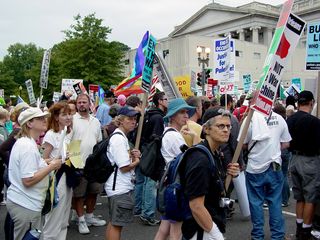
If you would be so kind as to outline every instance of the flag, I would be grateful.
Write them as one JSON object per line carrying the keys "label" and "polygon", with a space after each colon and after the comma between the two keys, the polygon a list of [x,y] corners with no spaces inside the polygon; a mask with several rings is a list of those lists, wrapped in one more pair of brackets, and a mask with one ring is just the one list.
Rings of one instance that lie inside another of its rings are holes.
{"label": "flag", "polygon": [[[125,95],[127,97],[133,94],[137,94],[144,93],[144,91],[140,88],[142,81],[141,77],[140,77],[133,83],[128,87],[118,89],[117,87],[114,91],[114,93],[117,97],[118,96],[121,94]],[[129,78],[122,80],[125,81]]]}
{"label": "flag", "polygon": [[101,105],[104,101],[104,96],[105,92],[103,88],[99,85],[98,87],[98,91],[99,105]]}
{"label": "flag", "polygon": [[159,79],[157,75],[155,75],[152,80],[150,91],[150,93],[148,97],[148,103],[150,104],[152,101],[153,97],[156,92],[156,85],[159,81]]}
{"label": "flag", "polygon": [[[129,77],[125,79],[116,87],[114,91],[115,95],[119,95],[121,94],[116,94],[116,92],[123,91],[133,86],[136,82],[140,82],[140,87],[141,85],[141,80],[139,81],[139,78],[141,78],[145,62],[145,57],[144,53],[146,50],[149,37],[149,31],[147,31],[143,37],[143,38],[137,50],[133,69]],[[142,93],[143,91],[139,92]]]}
{"label": "flag", "polygon": [[22,103],[20,102],[25,102],[19,95],[17,98],[17,104]]}

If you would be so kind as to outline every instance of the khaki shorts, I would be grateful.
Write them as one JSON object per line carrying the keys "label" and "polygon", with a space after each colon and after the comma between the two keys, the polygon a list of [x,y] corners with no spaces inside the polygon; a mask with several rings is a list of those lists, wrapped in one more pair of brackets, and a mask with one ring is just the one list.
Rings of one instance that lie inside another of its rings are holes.
{"label": "khaki shorts", "polygon": [[108,198],[108,205],[110,221],[113,226],[120,226],[122,227],[127,225],[133,221],[133,214],[134,204],[133,191],[124,194],[112,196]]}
{"label": "khaki shorts", "polygon": [[81,198],[85,197],[88,194],[99,194],[101,193],[103,188],[103,184],[97,183],[89,183],[83,176],[81,177],[80,178],[80,182],[78,186],[73,189],[73,197],[77,198]]}

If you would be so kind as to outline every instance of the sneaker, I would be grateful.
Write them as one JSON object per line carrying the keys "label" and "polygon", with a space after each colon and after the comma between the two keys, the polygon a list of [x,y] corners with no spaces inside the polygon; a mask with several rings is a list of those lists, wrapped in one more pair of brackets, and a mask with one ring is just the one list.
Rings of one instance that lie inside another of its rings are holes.
{"label": "sneaker", "polygon": [[72,210],[71,211],[71,217],[70,221],[76,223],[78,223],[79,219],[78,221],[78,217],[76,211]]}
{"label": "sneaker", "polygon": [[90,232],[86,223],[86,221],[79,221],[78,226],[78,230],[80,234],[89,234]]}
{"label": "sneaker", "polygon": [[161,221],[159,220],[148,218],[141,216],[140,215],[140,220],[146,225],[152,226],[156,226],[156,225],[160,224]]}
{"label": "sneaker", "polygon": [[263,203],[263,207],[264,209],[268,209],[268,204],[267,203]]}
{"label": "sneaker", "polygon": [[282,207],[288,207],[290,205],[287,203],[282,203]]}
{"label": "sneaker", "polygon": [[4,200],[0,202],[0,206],[6,206],[6,200]]}
{"label": "sneaker", "polygon": [[98,218],[99,217],[94,216],[90,218],[86,218],[87,227],[88,226],[97,226],[97,227],[106,225],[106,221]]}

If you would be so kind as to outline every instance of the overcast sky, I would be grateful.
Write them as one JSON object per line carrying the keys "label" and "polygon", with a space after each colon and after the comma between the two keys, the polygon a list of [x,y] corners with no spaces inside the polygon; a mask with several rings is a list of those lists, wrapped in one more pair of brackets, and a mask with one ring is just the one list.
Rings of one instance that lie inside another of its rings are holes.
{"label": "overcast sky", "polygon": [[[96,12],[96,18],[101,18],[104,20],[103,24],[112,28],[112,32],[109,39],[123,42],[132,48],[136,48],[146,30],[149,30],[157,38],[162,38],[167,36],[174,28],[174,26],[179,25],[186,20],[205,5],[213,1],[207,0],[9,0],[2,1],[0,11],[0,61],[7,53],[7,49],[10,45],[18,42],[26,44],[31,42],[42,48],[48,48],[63,40],[64,34],[60,31],[68,29],[73,22],[73,17],[79,13],[83,16]],[[253,1],[247,0],[216,0],[215,2],[231,6],[238,6]],[[258,2],[268,3],[274,5],[282,4],[285,0],[259,0]]]}

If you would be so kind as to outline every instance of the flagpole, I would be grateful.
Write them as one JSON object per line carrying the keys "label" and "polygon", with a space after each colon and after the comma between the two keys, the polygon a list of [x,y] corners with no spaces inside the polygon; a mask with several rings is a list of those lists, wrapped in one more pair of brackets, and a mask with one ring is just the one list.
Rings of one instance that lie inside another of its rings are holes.
{"label": "flagpole", "polygon": [[144,117],[146,105],[147,100],[148,96],[148,94],[146,91],[143,95],[142,104],[141,115],[139,121],[138,127],[136,140],[135,145],[135,149],[139,149],[140,145],[141,136],[142,132],[143,123],[144,121]]}

